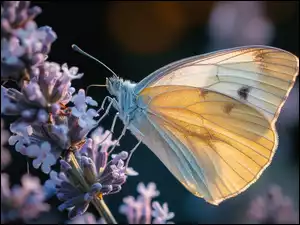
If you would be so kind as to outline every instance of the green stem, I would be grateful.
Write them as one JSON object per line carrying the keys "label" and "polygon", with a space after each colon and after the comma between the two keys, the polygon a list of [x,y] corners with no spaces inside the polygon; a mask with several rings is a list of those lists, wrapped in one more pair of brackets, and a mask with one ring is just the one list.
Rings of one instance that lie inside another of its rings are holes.
{"label": "green stem", "polygon": [[[117,224],[117,223],[111,212],[106,204],[102,198],[97,197],[92,200],[92,203],[95,207],[99,213],[101,217],[105,220],[107,224]],[[72,153],[70,153],[70,159],[71,159],[70,163],[72,167],[72,173],[75,179],[73,179],[78,181],[75,183],[80,183],[81,188],[82,186],[83,191],[88,191],[89,189],[89,187],[84,178],[82,174],[82,171],[80,167],[74,154]]]}
{"label": "green stem", "polygon": [[93,199],[92,202],[95,207],[100,214],[102,218],[106,221],[107,224],[117,224],[116,220],[115,219],[103,199],[97,198],[95,199]]}

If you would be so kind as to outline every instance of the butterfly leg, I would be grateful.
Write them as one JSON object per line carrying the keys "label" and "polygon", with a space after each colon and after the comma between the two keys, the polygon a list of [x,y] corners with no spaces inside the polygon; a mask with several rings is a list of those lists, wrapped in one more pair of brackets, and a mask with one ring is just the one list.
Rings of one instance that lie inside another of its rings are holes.
{"label": "butterfly leg", "polygon": [[121,139],[125,134],[128,127],[127,125],[124,125],[123,129],[115,144],[113,145],[111,149],[108,153],[108,154],[112,153],[115,148],[119,143],[119,142]]}
{"label": "butterfly leg", "polygon": [[106,102],[106,101],[110,101],[110,102],[106,110],[103,115],[102,115],[98,121],[99,124],[103,119],[104,117],[108,115],[110,109],[113,105],[115,102],[115,104],[117,103],[115,99],[108,96],[106,96],[102,103],[100,109],[96,112],[98,113],[102,110],[104,110],[104,106]]}
{"label": "butterfly leg", "polygon": [[101,106],[99,110],[96,112],[98,113],[103,110],[104,110],[104,106],[107,101],[109,101],[110,98],[110,102],[112,98],[110,96],[106,96],[103,101],[102,100]]}
{"label": "butterfly leg", "polygon": [[109,131],[109,133],[99,144],[101,145],[108,137],[114,133],[114,129],[116,122],[117,117],[118,119],[119,113],[117,112],[113,120],[111,127]]}
{"label": "butterfly leg", "polygon": [[126,162],[125,168],[128,168],[128,165],[133,153],[134,153],[134,152],[140,144],[142,141],[141,139],[130,152]]}
{"label": "butterfly leg", "polygon": [[[107,153],[110,154],[112,152],[119,143],[119,142],[124,135],[125,135],[126,131],[128,128],[129,121],[129,117],[127,116],[125,120],[126,121],[128,122],[124,122],[124,126],[122,131],[116,142],[112,147],[112,149]],[[115,116],[117,117],[120,115],[118,114]]]}

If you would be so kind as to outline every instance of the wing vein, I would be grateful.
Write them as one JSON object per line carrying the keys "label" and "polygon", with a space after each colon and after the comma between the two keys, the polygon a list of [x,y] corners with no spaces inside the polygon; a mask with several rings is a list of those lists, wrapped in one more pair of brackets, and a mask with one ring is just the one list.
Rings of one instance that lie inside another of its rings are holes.
{"label": "wing vein", "polygon": [[[196,124],[192,124],[198,127],[206,129],[207,131],[211,130],[209,131],[215,132],[224,136],[238,143],[239,144],[243,145],[245,147],[250,149],[262,157],[268,160],[268,158],[252,148],[250,147],[252,146],[245,145],[245,144],[238,141],[227,135],[214,130],[206,127],[202,127]],[[164,120],[165,122],[170,123],[170,122],[166,117],[162,115],[157,115],[155,112],[151,111],[147,111],[150,113],[155,116]],[[210,121],[212,123],[232,133],[238,136],[240,136],[241,135],[237,134],[236,133],[226,129]],[[271,150],[262,145],[258,144],[259,145],[269,151],[271,151]],[[253,159],[249,157],[250,156],[246,156],[248,157],[251,159]],[[244,138],[246,137],[242,136],[240,137],[244,137]],[[239,151],[242,153],[244,152]]]}

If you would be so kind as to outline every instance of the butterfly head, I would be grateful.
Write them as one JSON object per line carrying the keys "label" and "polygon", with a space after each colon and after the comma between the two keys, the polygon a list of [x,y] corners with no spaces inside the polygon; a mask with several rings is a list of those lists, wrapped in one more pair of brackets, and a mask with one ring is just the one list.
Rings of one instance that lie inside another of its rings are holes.
{"label": "butterfly head", "polygon": [[123,80],[120,78],[116,76],[112,76],[114,77],[106,78],[106,83],[107,89],[111,95],[118,97],[118,93],[119,94],[122,87]]}

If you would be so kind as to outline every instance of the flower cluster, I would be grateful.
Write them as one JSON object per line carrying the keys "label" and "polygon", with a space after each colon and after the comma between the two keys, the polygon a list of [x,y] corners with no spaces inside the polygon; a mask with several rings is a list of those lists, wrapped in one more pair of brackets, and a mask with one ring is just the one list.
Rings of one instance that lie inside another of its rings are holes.
{"label": "flower cluster", "polygon": [[[99,105],[82,89],[76,90],[72,85],[72,80],[83,78],[77,67],[69,67],[65,64],[61,65],[47,60],[52,45],[57,38],[56,33],[48,26],[38,27],[34,20],[41,12],[40,7],[30,7],[30,1],[2,1],[1,9],[1,114],[19,117],[10,125],[11,137],[3,128],[3,123],[1,118],[1,171],[12,160],[9,151],[3,146],[7,143],[15,147],[16,151],[27,157],[33,158],[33,168],[40,169],[51,177],[43,187],[40,183],[39,179],[28,174],[23,176],[21,180],[21,185],[15,185],[10,188],[9,177],[6,173],[1,173],[1,223],[14,222],[20,218],[26,222],[36,218],[43,212],[49,211],[50,207],[45,201],[53,189],[57,197],[63,203],[57,208],[61,211],[68,209],[71,220],[69,224],[105,224],[114,221],[102,198],[119,192],[129,176],[134,176],[139,174],[129,167],[129,162],[135,148],[130,152],[122,151],[116,154],[112,154],[112,149],[119,144],[117,140],[113,140],[111,132],[98,127],[100,110],[94,110]],[[272,24],[265,18],[262,4],[254,2],[247,4],[228,2],[220,4],[215,8],[210,21],[210,33],[215,43],[228,44],[245,40],[266,43],[272,39]],[[142,182],[137,185],[138,197],[129,196],[124,199],[119,211],[126,216],[128,224],[170,224],[174,216],[174,212],[169,212],[168,203],[160,204],[152,199],[159,195],[155,183],[149,183],[146,187]],[[266,197],[259,197],[254,199],[248,212],[249,217],[259,223],[299,223],[299,218],[290,199],[282,195],[281,190],[277,187],[272,187]],[[253,20],[251,13],[245,13],[243,21],[231,20],[238,23],[238,27],[229,22],[229,26],[218,26],[225,20],[220,20],[220,9],[226,7],[224,12],[233,15],[232,9],[239,9],[235,13],[250,12],[248,7],[257,8],[256,12],[259,24]],[[95,216],[89,213],[85,213],[91,202],[104,218],[96,220]],[[234,30],[244,24],[248,25],[246,31],[240,36],[232,36]],[[59,159],[60,171],[53,171],[52,167]],[[17,84],[17,89],[9,86],[11,80]],[[219,28],[225,28],[224,32],[218,32]],[[269,32],[252,32],[258,30]]]}
{"label": "flower cluster", "polygon": [[84,90],[79,90],[79,92],[70,97],[70,100],[74,106],[68,108],[59,114],[49,114],[50,118],[49,122],[32,123],[31,125],[23,121],[19,120],[10,125],[10,130],[14,135],[10,137],[9,142],[10,145],[15,145],[15,149],[22,154],[35,159],[33,162],[33,166],[38,169],[41,165],[42,172],[49,173],[51,170],[51,166],[55,164],[57,159],[64,151],[72,149],[73,151],[80,150],[85,141],[85,139],[90,130],[97,125],[97,121],[92,119],[99,114],[93,109],[88,109],[87,103],[96,107],[97,103],[89,97],[86,97]]}
{"label": "flower cluster", "polygon": [[[139,195],[136,200],[133,196],[129,196],[123,199],[124,204],[120,208],[120,213],[126,215],[129,224],[169,224],[173,222],[167,222],[174,217],[174,213],[170,212],[169,211],[167,202],[161,205],[156,201],[152,202],[152,199],[156,197],[160,194],[156,189],[156,185],[153,183],[149,183],[146,187],[143,183],[139,183],[137,187],[137,191],[141,194]],[[151,220],[153,216],[153,220]]]}
{"label": "flower cluster", "polygon": [[48,211],[50,208],[50,206],[44,202],[46,199],[46,194],[44,188],[40,184],[39,179],[28,175],[23,175],[21,180],[22,186],[16,185],[9,189],[9,178],[7,174],[1,174],[1,223],[12,221],[19,219],[26,221],[37,218],[40,213]]}
{"label": "flower cluster", "polygon": [[[50,173],[50,167],[55,164],[58,158],[64,150],[79,147],[86,135],[97,124],[92,118],[97,115],[96,111],[91,109],[87,111],[87,104],[97,105],[90,97],[86,97],[82,89],[75,95],[75,89],[71,87],[71,80],[81,78],[83,74],[78,74],[78,68],[74,67],[68,68],[67,64],[60,65],[56,63],[46,61],[46,56],[49,52],[52,44],[56,38],[56,34],[48,27],[42,27],[38,28],[36,24],[33,20],[42,10],[38,7],[29,8],[30,2],[21,2],[15,1],[11,2],[5,1],[1,10],[1,81],[10,79],[16,81],[19,86],[19,90],[14,88],[7,88],[1,85],[1,114],[19,116],[19,119],[10,125],[10,130],[14,135],[9,138],[9,145],[15,145],[17,151],[29,157],[34,158],[33,165],[36,169],[41,166],[43,172]],[[74,105],[71,107],[66,107],[69,103]],[[81,123],[83,119],[87,123]]]}
{"label": "flower cluster", "polygon": [[56,63],[50,62],[46,62],[32,69],[32,78],[25,84],[21,88],[21,92],[13,88],[9,88],[1,87],[2,100],[4,104],[1,108],[1,112],[7,115],[13,115],[20,116],[23,122],[31,123],[45,123],[50,119],[49,114],[56,116],[63,114],[65,106],[70,101],[75,90],[71,86],[71,80],[82,77],[83,74],[77,74],[79,68],[75,67],[68,68],[67,63],[61,66]]}
{"label": "flower cluster", "polygon": [[17,82],[29,80],[32,69],[44,61],[51,48],[51,44],[55,41],[57,37],[50,27],[47,26],[38,28],[36,23],[34,22],[34,18],[41,13],[41,9],[38,7],[29,8],[31,2],[27,1],[4,1],[1,7],[1,80],[6,80],[11,79],[17,81]]}
{"label": "flower cluster", "polygon": [[128,164],[130,158],[127,152],[123,151],[118,154],[111,155],[111,161],[109,158],[108,149],[118,143],[111,139],[111,134],[104,132],[102,128],[98,128],[92,133],[91,138],[88,139],[79,152],[78,151],[75,155],[78,165],[73,165],[74,160],[60,160],[61,170],[59,174],[55,171],[51,171],[50,176],[51,179],[47,181],[47,186],[55,186],[57,190],[57,198],[65,202],[59,206],[59,210],[70,209],[69,214],[70,218],[83,214],[87,209],[91,201],[97,198],[102,198],[102,196],[116,193],[120,191],[122,184],[124,184],[128,175],[136,175],[131,171],[127,172]]}
{"label": "flower cluster", "polygon": [[254,199],[251,203],[248,212],[248,217],[253,221],[255,221],[261,224],[299,224],[299,212],[298,214],[293,205],[292,200],[288,197],[283,195],[281,190],[279,186],[273,185],[275,186],[271,186],[267,193],[264,197],[259,196]]}
{"label": "flower cluster", "polygon": [[[42,10],[38,7],[30,8],[30,2],[4,1],[1,8],[1,81],[14,80],[19,88],[11,88],[1,85],[1,113],[10,116],[18,116],[17,120],[10,125],[10,130],[12,134],[8,140],[9,145],[15,146],[16,151],[28,157],[33,158],[33,167],[49,174],[51,179],[47,181],[46,187],[56,191],[56,196],[64,202],[59,206],[60,210],[69,209],[70,218],[85,212],[90,202],[99,199],[103,196],[119,192],[128,175],[138,175],[135,171],[127,166],[131,155],[124,151],[110,156],[109,147],[118,145],[117,141],[112,141],[110,132],[104,132],[100,127],[92,134],[91,138],[87,138],[89,133],[98,125],[97,117],[99,112],[92,108],[98,105],[92,98],[86,95],[83,89],[77,91],[71,85],[72,80],[81,78],[84,74],[78,74],[78,67],[68,68],[67,64],[60,65],[56,63],[47,61],[47,55],[50,51],[51,45],[57,37],[50,27],[37,27],[34,19]],[[3,193],[0,204],[6,205],[7,213],[14,205],[18,214],[23,215],[23,210],[29,210],[38,207],[43,211],[48,209],[43,202],[44,198],[40,191],[40,187],[33,180],[34,189],[28,189],[26,185],[30,178],[25,176],[23,188],[17,187],[10,191],[7,176],[3,174]],[[59,173],[50,170],[59,157],[63,157],[60,161],[61,169]],[[1,161],[1,167],[10,159],[2,147],[3,143],[1,141],[1,153],[5,161]],[[27,215],[32,218],[39,214],[37,209]],[[21,218],[26,219],[24,214]],[[32,202],[38,203],[33,205]]]}
{"label": "flower cluster", "polygon": [[[39,179],[28,174],[23,176],[21,180],[22,186],[16,185],[10,189],[9,178],[8,174],[4,173],[1,173],[1,223],[11,222],[20,219],[26,221],[37,218],[41,213],[49,210],[50,206],[44,202],[50,193],[51,190],[45,189],[40,183]],[[1,170],[10,162],[11,158],[9,153],[7,149],[2,146],[7,142],[9,136],[7,131],[3,129],[4,124],[1,118]]]}
{"label": "flower cluster", "polygon": [[[156,201],[152,202],[152,199],[158,196],[160,191],[156,190],[156,185],[153,183],[149,183],[146,187],[143,183],[139,183],[137,187],[137,191],[141,194],[136,199],[132,196],[125,197],[123,200],[124,204],[120,206],[120,212],[126,216],[128,224],[173,224],[169,220],[174,217],[174,213],[170,212],[169,211],[167,203],[161,205]],[[69,224],[105,224],[105,222],[101,217],[98,221],[93,214],[87,213],[85,215],[79,216],[72,220],[67,223]]]}
{"label": "flower cluster", "polygon": [[[85,95],[85,91],[81,89],[77,92],[71,85],[72,80],[81,78],[84,74],[79,74],[77,67],[68,68],[67,64],[60,65],[56,63],[47,61],[47,55],[50,51],[51,45],[57,38],[55,32],[49,27],[37,27],[34,19],[42,10],[38,7],[30,7],[30,2],[4,1],[1,7],[1,81],[14,80],[19,88],[11,88],[1,85],[1,114],[20,117],[9,126],[13,135],[7,140],[9,144],[15,146],[16,151],[26,156],[34,159],[33,164],[34,168],[40,168],[45,173],[50,173],[52,164],[53,166],[59,157],[63,156],[66,161],[61,160],[62,166],[66,176],[65,180],[72,181],[76,180],[66,171],[66,165],[72,167],[67,163],[68,154],[80,151],[86,140],[88,133],[99,124],[94,118],[98,116],[98,112],[89,106],[97,106],[97,102]],[[5,214],[3,218],[11,220],[15,218],[10,214],[19,214],[22,219],[28,219],[36,217],[41,211],[45,211],[50,208],[43,203],[45,196],[36,180],[28,175],[23,177],[23,187],[14,187],[11,191],[8,186],[8,176],[4,173],[1,177],[3,185],[1,190],[1,213]],[[7,139],[1,139],[1,169],[9,160],[9,155],[2,146]],[[86,166],[85,158],[78,153],[75,162],[79,162],[81,166]],[[114,185],[111,191],[108,183],[102,185],[108,185],[108,192],[117,191]],[[1,123],[1,136],[8,137],[7,132],[2,132],[2,121]],[[31,181],[33,185],[31,190],[28,185]],[[52,179],[56,172],[53,171],[51,175]],[[63,193],[65,183],[61,189]],[[61,191],[56,195],[61,196]],[[23,215],[26,209],[28,213]]]}

